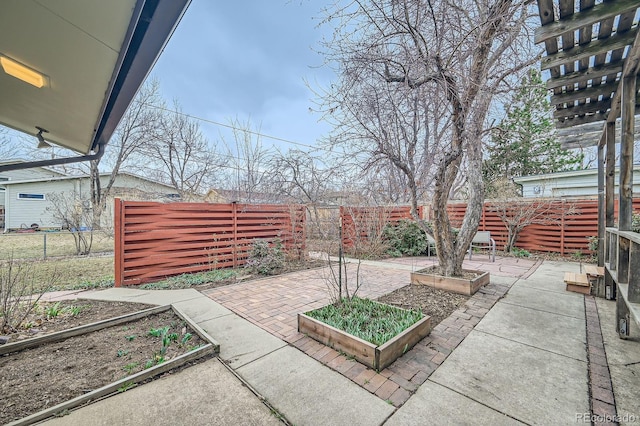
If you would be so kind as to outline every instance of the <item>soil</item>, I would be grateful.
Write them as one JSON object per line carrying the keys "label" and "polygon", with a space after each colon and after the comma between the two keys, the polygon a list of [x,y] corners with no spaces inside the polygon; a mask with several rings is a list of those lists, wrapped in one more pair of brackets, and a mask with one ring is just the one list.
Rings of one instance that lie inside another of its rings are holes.
{"label": "soil", "polygon": [[[121,379],[162,361],[161,356],[167,361],[206,343],[191,330],[186,327],[183,321],[170,310],[164,312],[83,335],[0,356],[0,393],[2,397],[2,409],[0,413],[0,424],[4,424],[53,406]],[[78,300],[60,303],[63,306],[83,306],[81,312],[75,316],[65,314],[49,320],[44,319],[39,327],[38,335],[82,325],[148,308],[148,305],[114,302]],[[162,337],[149,335],[152,329],[161,329],[169,325],[168,334],[176,332],[177,338],[169,344],[164,355],[160,354],[164,344]],[[23,333],[10,335],[13,341],[34,336]],[[43,319],[31,317],[28,321],[39,321]]]}
{"label": "soil", "polygon": [[[435,265],[419,270],[418,272],[429,274],[444,275],[439,265]],[[469,280],[471,280],[481,275],[482,273],[469,272],[468,270],[463,270],[462,276],[455,276],[457,277]]]}
{"label": "soil", "polygon": [[467,301],[470,297],[463,295],[444,291],[427,286],[410,284],[381,297],[377,299],[378,301],[406,309],[422,310],[423,314],[431,316],[431,327],[434,327]]}

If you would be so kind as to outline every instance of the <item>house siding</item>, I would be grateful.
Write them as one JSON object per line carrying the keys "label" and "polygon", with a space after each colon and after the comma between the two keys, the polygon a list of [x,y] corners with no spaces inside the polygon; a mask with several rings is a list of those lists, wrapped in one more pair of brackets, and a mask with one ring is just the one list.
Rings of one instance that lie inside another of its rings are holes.
{"label": "house siding", "polygon": [[[5,201],[5,211],[4,230],[18,229],[28,227],[32,224],[38,224],[40,228],[59,228],[63,225],[53,217],[52,210],[51,194],[55,194],[76,192],[82,194],[83,199],[89,198],[91,187],[90,179],[86,177],[80,177],[72,179],[44,180],[37,182],[30,182],[5,184],[5,197],[0,193],[0,202]],[[112,190],[113,196],[131,200],[172,201],[165,195],[176,193],[174,189],[165,185],[128,175],[118,175]],[[103,214],[103,225],[109,225],[110,220],[113,216],[113,200],[107,200],[107,209]],[[18,193],[45,194],[45,200],[23,199],[18,198]],[[109,176],[101,176],[101,184],[103,188],[108,184]],[[31,175],[27,177],[31,180],[35,177]]]}
{"label": "house siding", "polygon": [[[526,177],[525,180],[514,179],[516,183],[522,185],[522,194],[525,198],[548,197],[594,196],[598,194],[597,174],[597,170],[589,170],[589,174],[583,171],[579,171],[574,174],[568,173],[562,173],[558,176],[550,175],[543,175],[538,178]],[[640,167],[634,167],[634,178],[633,193],[637,194],[640,193]],[[616,170],[615,181],[615,194],[618,194],[619,173]]]}
{"label": "house siding", "polygon": [[[51,199],[51,195],[55,193],[70,193],[79,189],[86,191],[80,183],[80,179],[69,180],[25,183],[23,184],[7,185],[5,201],[5,229],[17,229],[27,227],[35,223],[44,228],[59,228],[62,224],[54,218],[50,208],[52,206]],[[44,194],[45,200],[21,199],[17,198],[19,193]]]}

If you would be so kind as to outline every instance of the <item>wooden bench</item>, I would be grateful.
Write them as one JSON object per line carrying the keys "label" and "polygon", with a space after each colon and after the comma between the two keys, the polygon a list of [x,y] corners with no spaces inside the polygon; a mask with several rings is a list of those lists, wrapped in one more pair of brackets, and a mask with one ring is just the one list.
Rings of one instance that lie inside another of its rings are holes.
{"label": "wooden bench", "polygon": [[566,290],[583,294],[589,295],[591,285],[588,277],[586,274],[582,274],[569,272],[565,272],[564,277],[564,281],[566,285]]}
{"label": "wooden bench", "polygon": [[472,259],[473,248],[482,249],[486,249],[490,250],[490,257],[494,263],[495,261],[496,244],[494,240],[491,236],[490,231],[478,231],[474,237],[470,245],[468,250],[469,256],[469,260],[473,260]]}

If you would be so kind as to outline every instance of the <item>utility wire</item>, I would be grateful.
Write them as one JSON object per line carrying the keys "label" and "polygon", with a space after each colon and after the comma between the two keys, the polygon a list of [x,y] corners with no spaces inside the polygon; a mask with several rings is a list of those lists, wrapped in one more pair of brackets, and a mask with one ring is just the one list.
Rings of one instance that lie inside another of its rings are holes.
{"label": "utility wire", "polygon": [[168,112],[181,115],[191,119],[197,120],[218,126],[240,131],[277,141],[313,149],[314,150],[320,150],[328,152],[334,152],[328,149],[282,138],[281,137],[273,136],[259,132],[244,128],[240,128],[236,126],[219,122],[213,120],[207,119],[164,107],[152,104],[145,104],[143,105],[148,106]]}

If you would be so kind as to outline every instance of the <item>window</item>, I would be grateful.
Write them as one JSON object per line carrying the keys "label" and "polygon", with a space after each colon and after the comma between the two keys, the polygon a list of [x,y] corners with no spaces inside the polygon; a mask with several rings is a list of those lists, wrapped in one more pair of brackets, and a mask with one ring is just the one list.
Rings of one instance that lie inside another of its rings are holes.
{"label": "window", "polygon": [[43,194],[22,193],[21,193],[18,193],[17,199],[35,200],[45,200],[45,195]]}

